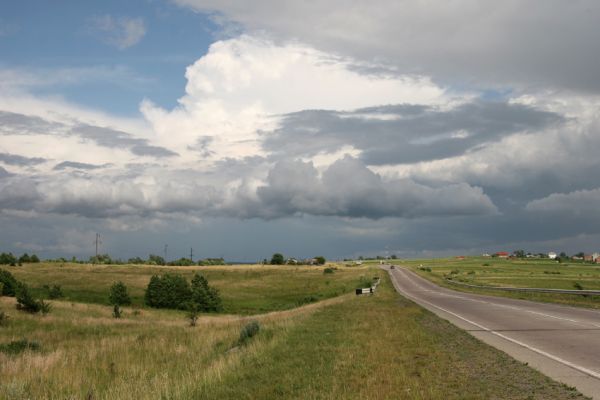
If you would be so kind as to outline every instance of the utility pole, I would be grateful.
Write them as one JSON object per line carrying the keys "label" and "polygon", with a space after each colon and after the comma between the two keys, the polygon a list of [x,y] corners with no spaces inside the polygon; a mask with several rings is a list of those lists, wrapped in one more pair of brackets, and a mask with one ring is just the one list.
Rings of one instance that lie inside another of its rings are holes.
{"label": "utility pole", "polygon": [[95,242],[95,260],[98,261],[98,252],[99,246],[102,242],[100,238],[100,234],[98,233],[96,233]]}
{"label": "utility pole", "polygon": [[193,261],[193,250],[194,249],[190,248],[190,261],[194,262]]}
{"label": "utility pole", "polygon": [[164,247],[164,260],[166,264],[167,261],[168,244],[165,244]]}

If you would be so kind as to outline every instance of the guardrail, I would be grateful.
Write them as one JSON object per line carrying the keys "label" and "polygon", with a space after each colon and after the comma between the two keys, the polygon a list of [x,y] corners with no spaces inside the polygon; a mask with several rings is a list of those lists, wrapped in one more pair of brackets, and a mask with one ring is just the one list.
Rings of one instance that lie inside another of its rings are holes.
{"label": "guardrail", "polygon": [[600,296],[600,290],[575,290],[561,289],[539,288],[526,288],[504,287],[483,286],[464,283],[445,278],[446,282],[456,285],[480,289],[495,290],[503,291],[522,292],[547,293],[567,294],[582,295],[596,295]]}
{"label": "guardrail", "polygon": [[379,284],[380,284],[381,280],[379,277],[374,277],[373,280],[372,286],[368,288],[357,288],[356,291],[356,295],[369,294],[374,294],[376,289]]}

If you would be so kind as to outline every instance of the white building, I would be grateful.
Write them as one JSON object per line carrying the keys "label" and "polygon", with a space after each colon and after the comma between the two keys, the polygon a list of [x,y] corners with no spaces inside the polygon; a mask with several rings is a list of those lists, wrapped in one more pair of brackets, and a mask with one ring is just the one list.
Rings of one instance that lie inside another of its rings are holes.
{"label": "white building", "polygon": [[548,254],[548,258],[551,259],[555,259],[557,258],[557,254],[554,252],[549,252]]}

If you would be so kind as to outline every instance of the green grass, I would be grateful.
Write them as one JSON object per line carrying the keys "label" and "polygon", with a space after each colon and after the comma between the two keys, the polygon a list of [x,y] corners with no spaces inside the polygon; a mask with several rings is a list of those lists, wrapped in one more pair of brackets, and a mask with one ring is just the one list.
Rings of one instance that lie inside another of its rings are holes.
{"label": "green grass", "polygon": [[[0,354],[0,399],[84,398],[103,399],[255,399],[259,398],[340,399],[557,399],[584,398],[575,391],[555,382],[483,343],[397,294],[393,289],[387,276],[382,274],[382,282],[374,296],[344,295],[293,309],[248,317],[227,315],[201,316],[196,327],[189,327],[182,311],[144,309],[136,315],[131,308],[124,308],[124,318],[117,320],[110,317],[111,308],[103,305],[55,301],[52,313],[44,317],[15,311],[13,298],[0,297],[0,309],[10,310],[10,324],[0,329],[0,345],[23,339],[40,344],[35,350],[27,349],[17,354]],[[259,332],[239,345],[240,331],[255,319],[260,325]]]}
{"label": "green grass", "polygon": [[152,275],[167,272],[181,273],[190,279],[195,272],[200,272],[207,278],[210,284],[220,290],[225,313],[249,315],[271,311],[289,309],[310,302],[329,298],[353,291],[370,273],[368,267],[340,267],[332,274],[323,274],[324,267],[268,266],[220,266],[198,267],[167,267],[128,265],[114,266],[48,263],[43,264],[28,264],[21,267],[4,267],[18,279],[28,284],[35,296],[46,297],[48,292],[42,286],[56,284],[60,285],[67,301],[103,304],[108,305],[108,295],[110,286],[117,281],[126,283],[134,305],[142,306],[145,289]]}
{"label": "green grass", "polygon": [[600,290],[600,266],[595,264],[573,263],[560,263],[546,259],[530,259],[516,260],[479,257],[468,257],[463,260],[453,258],[443,259],[411,260],[394,260],[395,264],[407,266],[420,275],[436,283],[456,290],[538,301],[549,302],[595,308],[600,308],[600,296],[588,296],[540,293],[509,292],[472,288],[468,288],[450,284],[444,278],[450,275],[454,281],[484,286],[501,287],[543,288],[575,290],[577,282],[583,289]]}
{"label": "green grass", "polygon": [[350,298],[346,301],[320,309],[301,323],[290,327],[286,335],[261,352],[243,359],[238,368],[225,372],[221,380],[198,388],[193,398],[219,399],[289,398],[300,399],[554,399],[584,398],[575,391],[553,381],[503,353],[483,344],[471,336],[396,294],[386,276],[376,295]]}

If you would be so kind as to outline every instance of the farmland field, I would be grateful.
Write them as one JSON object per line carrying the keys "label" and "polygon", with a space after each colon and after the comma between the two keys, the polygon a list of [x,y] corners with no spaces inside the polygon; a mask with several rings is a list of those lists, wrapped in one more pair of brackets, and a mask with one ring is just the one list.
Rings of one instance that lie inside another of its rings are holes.
{"label": "farmland field", "polygon": [[492,295],[596,308],[600,308],[600,296],[589,296],[539,293],[509,292],[463,287],[449,283],[445,278],[450,278],[454,281],[484,286],[503,287],[544,288],[576,290],[577,289],[600,290],[600,265],[583,263],[560,263],[556,261],[545,259],[502,259],[486,257],[467,257],[463,259],[452,258],[442,259],[404,260],[389,260],[395,263],[406,266],[422,276],[436,283],[456,290],[473,292]]}
{"label": "farmland field", "polygon": [[[382,271],[368,267],[339,269],[330,275],[315,267],[249,269],[242,267],[201,269],[221,289],[231,308],[256,314],[260,307],[274,309],[294,303],[305,287],[327,299],[290,309],[254,315],[202,315],[195,327],[188,326],[183,312],[142,308],[126,308],[122,319],[112,319],[110,306],[98,303],[76,301],[84,286],[99,294],[117,277],[139,290],[148,277],[147,267],[141,267],[123,278],[113,270],[127,267],[94,267],[72,272],[77,267],[45,265],[44,278],[74,290],[67,301],[52,301],[52,312],[45,316],[27,314],[14,309],[15,298],[0,297],[0,309],[10,315],[9,324],[0,328],[0,346],[23,339],[36,343],[36,347],[17,354],[0,350],[0,399],[72,398],[77,399],[195,399],[313,398],[318,399],[360,398],[421,399],[551,399],[584,398],[573,389],[553,381],[525,365],[490,347],[397,294]],[[375,295],[359,297],[341,292],[344,287],[348,289],[364,275],[384,278]],[[252,320],[260,323],[259,333],[244,345],[239,343],[240,330]],[[33,285],[40,286],[45,280],[33,273],[33,266],[14,274]],[[249,298],[254,307],[241,307]]]}

